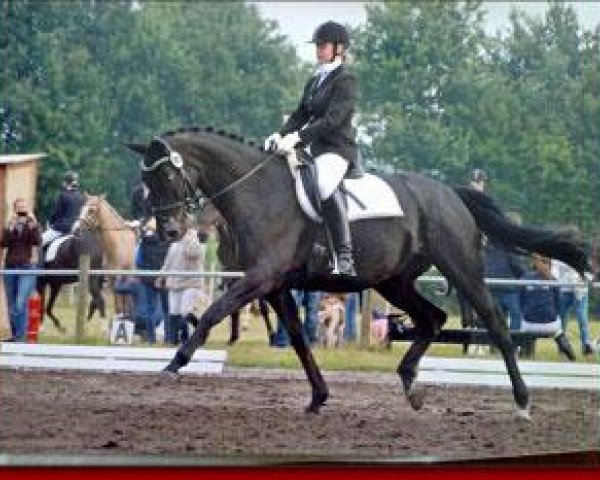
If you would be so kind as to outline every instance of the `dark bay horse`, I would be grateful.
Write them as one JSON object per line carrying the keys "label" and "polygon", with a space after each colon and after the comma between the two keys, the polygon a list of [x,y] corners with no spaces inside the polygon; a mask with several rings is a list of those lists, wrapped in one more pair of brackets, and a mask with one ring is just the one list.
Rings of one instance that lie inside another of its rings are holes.
{"label": "dark bay horse", "polygon": [[[226,271],[239,271],[241,268],[237,259],[238,251],[237,242],[233,232],[227,225],[226,221],[218,211],[211,203],[207,202],[198,218],[199,230],[207,233],[215,227],[218,237],[217,257]],[[258,302],[258,310],[265,323],[268,337],[269,345],[273,345],[275,336],[269,316],[268,308],[261,297]],[[240,332],[240,310],[231,313],[229,346],[235,344],[239,338]],[[223,287],[227,288],[235,282],[235,279],[224,279],[222,283]]]}
{"label": "dark bay horse", "polygon": [[587,252],[571,233],[512,224],[493,204],[486,195],[466,188],[455,189],[422,175],[403,173],[383,177],[395,193],[405,213],[403,217],[361,220],[351,224],[358,277],[353,278],[313,272],[310,268],[315,242],[325,244],[323,228],[309,219],[300,208],[286,159],[245,143],[235,136],[208,129],[191,128],[166,133],[147,144],[128,144],[129,148],[143,155],[141,166],[143,182],[150,188],[150,200],[161,222],[185,208],[203,204],[200,198],[207,197],[224,217],[238,240],[238,262],[246,274],[204,312],[194,333],[163,371],[168,376],[176,376],[179,369],[188,363],[194,351],[205,342],[211,328],[225,317],[262,294],[285,324],[293,346],[306,372],[313,393],[307,411],[317,413],[330,395],[310,349],[304,342],[296,305],[288,289],[298,288],[336,292],[347,292],[373,288],[393,305],[409,314],[421,336],[409,348],[399,364],[398,371],[407,399],[415,410],[422,407],[423,391],[414,385],[419,361],[446,321],[446,313],[418,293],[414,280],[433,264],[471,302],[503,357],[511,382],[519,417],[528,418],[529,395],[519,369],[507,326],[496,310],[484,281],[484,270],[481,258],[481,232],[508,248],[538,252],[564,261],[580,271],[588,270]]}
{"label": "dark bay horse", "polygon": [[[90,269],[101,269],[103,264],[103,255],[99,237],[94,232],[81,232],[65,240],[58,249],[54,258],[50,263],[44,260],[43,269],[78,269],[80,256],[87,253],[90,257]],[[54,305],[61,288],[65,284],[70,284],[78,282],[78,277],[65,275],[58,276],[50,275],[37,276],[36,288],[41,297],[45,312],[58,330],[64,333],[65,329],[53,312]],[[98,309],[102,318],[105,318],[105,303],[101,292],[103,280],[101,276],[91,275],[89,282],[89,290],[91,298],[87,317],[89,321]],[[49,297],[46,304],[45,300],[46,285],[50,287]]]}

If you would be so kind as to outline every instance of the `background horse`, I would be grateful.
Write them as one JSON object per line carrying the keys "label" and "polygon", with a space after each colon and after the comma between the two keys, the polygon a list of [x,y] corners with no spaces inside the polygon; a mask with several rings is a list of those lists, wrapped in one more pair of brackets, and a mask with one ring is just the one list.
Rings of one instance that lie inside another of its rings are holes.
{"label": "background horse", "polygon": [[[48,263],[44,258],[43,269],[78,269],[80,256],[86,254],[90,256],[90,269],[101,269],[103,260],[102,248],[99,237],[92,232],[81,232],[66,239],[59,247],[53,260]],[[62,286],[78,282],[78,276],[64,276],[42,275],[37,277],[36,288],[41,297],[45,312],[60,332],[65,333],[65,329],[53,312],[54,304]],[[101,317],[105,318],[105,302],[101,293],[103,278],[97,275],[92,275],[89,280],[89,290],[91,297],[88,313],[88,321],[92,318],[96,310],[99,310]],[[46,305],[45,301],[45,292],[47,284],[50,288],[50,294]]]}
{"label": "background horse", "polygon": [[[105,256],[104,267],[108,269],[130,270],[135,268],[136,233],[108,202],[103,195],[92,195],[86,194],[86,201],[74,226],[74,231],[88,231],[93,232],[99,236]],[[122,313],[127,310],[124,298],[120,295],[114,295],[116,313]],[[114,287],[114,277],[111,277],[110,285]]]}
{"label": "background horse", "polygon": [[[214,228],[218,235],[217,239],[218,243],[217,256],[226,271],[239,271],[241,268],[237,259],[237,243],[232,231],[228,228],[225,220],[211,203],[207,203],[198,218],[198,222],[199,230],[207,234]],[[263,299],[259,299],[258,304],[258,310],[265,323],[268,336],[269,345],[273,345],[275,334],[269,316],[268,308]],[[231,320],[230,327],[230,336],[228,344],[232,345],[239,339],[240,331],[240,309],[230,315]],[[237,279],[225,279],[220,283],[225,289]]]}
{"label": "background horse", "polygon": [[408,401],[414,409],[422,408],[423,391],[414,386],[419,361],[446,321],[446,313],[423,297],[415,288],[415,280],[433,265],[471,302],[503,357],[511,382],[519,417],[528,418],[529,394],[518,367],[515,352],[506,323],[497,312],[485,283],[481,252],[481,228],[491,241],[496,241],[508,248],[535,251],[564,261],[581,272],[589,267],[586,252],[571,233],[514,225],[494,206],[486,195],[469,189],[454,189],[422,175],[404,173],[384,176],[405,211],[402,217],[360,220],[351,224],[357,275],[351,278],[315,272],[310,268],[315,242],[326,244],[322,227],[308,218],[300,208],[286,159],[242,142],[237,137],[207,129],[192,128],[166,133],[147,144],[129,144],[130,148],[142,154],[142,179],[150,190],[150,200],[155,211],[176,213],[205,195],[215,205],[235,234],[238,244],[238,261],[246,274],[204,312],[192,336],[180,348],[165,369],[166,376],[176,376],[179,369],[188,363],[194,351],[205,342],[211,328],[225,317],[263,294],[286,326],[293,346],[306,372],[313,393],[307,411],[317,413],[328,398],[328,389],[308,345],[304,342],[296,305],[288,288],[344,292],[375,288],[388,302],[409,314],[420,336],[409,348],[399,364],[398,371]]}

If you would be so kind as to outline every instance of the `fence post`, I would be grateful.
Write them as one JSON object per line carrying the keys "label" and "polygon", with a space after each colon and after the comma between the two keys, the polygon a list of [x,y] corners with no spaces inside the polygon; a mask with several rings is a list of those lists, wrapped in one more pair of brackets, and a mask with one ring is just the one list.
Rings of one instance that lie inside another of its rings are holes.
{"label": "fence post", "polygon": [[371,306],[371,289],[366,289],[361,292],[362,298],[361,326],[360,335],[360,348],[365,349],[369,348],[370,344],[370,338]]}
{"label": "fence post", "polygon": [[82,343],[84,334],[84,320],[86,312],[87,294],[89,287],[90,254],[82,254],[79,259],[79,279],[77,297],[76,325],[75,334],[75,343],[78,344]]}

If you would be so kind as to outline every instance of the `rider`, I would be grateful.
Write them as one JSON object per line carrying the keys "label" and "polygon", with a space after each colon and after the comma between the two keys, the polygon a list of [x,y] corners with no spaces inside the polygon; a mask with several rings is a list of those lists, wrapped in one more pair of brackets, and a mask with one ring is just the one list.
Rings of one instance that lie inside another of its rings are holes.
{"label": "rider", "polygon": [[77,173],[73,171],[67,171],[64,176],[63,187],[55,202],[53,212],[48,221],[49,225],[48,229],[44,232],[42,240],[42,246],[45,247],[52,241],[61,236],[71,233],[71,229],[80,214],[81,209],[85,202],[85,197],[79,189],[79,177]]}
{"label": "rider", "polygon": [[300,103],[281,128],[266,139],[265,150],[275,149],[281,153],[291,153],[296,146],[309,146],[317,168],[323,217],[332,234],[339,273],[351,276],[356,275],[352,253],[352,246],[345,202],[342,194],[337,187],[350,167],[358,163],[358,150],[355,138],[356,131],[351,122],[354,114],[357,94],[355,77],[347,71],[344,62],[349,44],[349,35],[344,26],[331,20],[319,26],[314,32],[311,42],[316,44],[316,55],[319,65],[315,74],[306,83]]}

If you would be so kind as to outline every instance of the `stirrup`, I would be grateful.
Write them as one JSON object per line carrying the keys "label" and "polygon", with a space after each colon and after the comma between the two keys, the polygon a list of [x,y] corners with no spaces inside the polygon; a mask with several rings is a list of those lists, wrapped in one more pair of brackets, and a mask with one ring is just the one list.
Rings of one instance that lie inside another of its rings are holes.
{"label": "stirrup", "polygon": [[[353,260],[350,258],[341,259],[336,255],[334,259],[334,263],[332,273],[333,275],[358,276],[355,269]],[[341,265],[344,268],[340,268],[340,263]]]}

